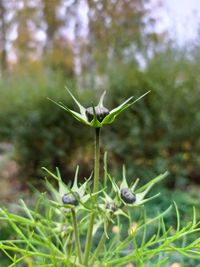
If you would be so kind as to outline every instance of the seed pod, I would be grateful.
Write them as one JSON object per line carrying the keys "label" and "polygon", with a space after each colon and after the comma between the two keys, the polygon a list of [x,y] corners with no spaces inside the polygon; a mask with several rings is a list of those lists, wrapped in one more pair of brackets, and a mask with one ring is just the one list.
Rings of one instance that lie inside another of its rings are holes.
{"label": "seed pod", "polygon": [[129,190],[131,189],[126,188],[122,188],[120,192],[121,197],[124,202],[128,204],[133,204],[136,200],[136,195]]}
{"label": "seed pod", "polygon": [[[104,107],[100,107],[96,106],[97,107],[94,107],[96,115],[97,118],[99,122],[102,122],[105,117],[109,114],[109,110],[108,109]],[[93,107],[88,107],[86,110],[86,115],[88,119],[89,123],[90,122],[93,120],[94,116],[94,112]]]}
{"label": "seed pod", "polygon": [[68,193],[63,196],[62,199],[63,204],[77,206],[78,204],[78,200],[80,197],[78,193],[79,192],[73,192],[77,197],[76,199],[75,197],[72,193]]}

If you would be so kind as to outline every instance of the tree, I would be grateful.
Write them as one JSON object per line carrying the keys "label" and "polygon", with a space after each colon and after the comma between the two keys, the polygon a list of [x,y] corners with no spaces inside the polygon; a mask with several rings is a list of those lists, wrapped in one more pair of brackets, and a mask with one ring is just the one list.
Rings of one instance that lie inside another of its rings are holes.
{"label": "tree", "polygon": [[61,5],[61,0],[51,0],[53,1],[45,0],[41,0],[43,8],[43,17],[46,24],[46,32],[45,30],[46,36],[46,41],[45,50],[52,50],[54,45],[54,40],[56,33],[58,33],[59,30],[63,23],[63,21],[58,15],[58,10]]}
{"label": "tree", "polygon": [[39,1],[33,2],[26,0],[22,0],[20,6],[19,3],[15,2],[12,4],[15,5],[15,15],[12,20],[12,24],[16,26],[17,30],[17,36],[15,40],[13,42],[13,47],[15,51],[17,59],[17,63],[18,62],[20,66],[26,65],[26,63],[37,59],[38,45],[37,41],[36,36],[38,29],[42,26],[37,22],[42,20],[40,20],[39,9]]}
{"label": "tree", "polygon": [[[151,11],[157,7],[152,5],[152,0],[110,0],[112,1],[104,0],[72,0],[67,6],[67,10],[66,14],[67,22],[71,22],[71,30],[73,27],[74,65],[76,73],[79,87],[83,87],[88,86],[92,88],[96,86],[96,81],[100,75],[101,76],[100,81],[106,74],[108,69],[112,66],[118,64],[125,64],[131,60],[133,65],[137,65],[137,54],[142,52],[145,57],[150,49],[150,44],[154,48],[160,41],[160,35],[156,32],[155,27],[157,20]],[[56,1],[58,5],[56,8],[64,3],[61,1]],[[55,20],[55,14],[52,14],[50,17]],[[52,27],[52,34],[56,28]],[[56,23],[52,23],[52,25],[56,25]],[[55,10],[55,3],[53,5]]]}
{"label": "tree", "polygon": [[0,54],[1,68],[2,72],[6,71],[7,69],[7,58],[6,41],[6,11],[3,0],[0,0]]}

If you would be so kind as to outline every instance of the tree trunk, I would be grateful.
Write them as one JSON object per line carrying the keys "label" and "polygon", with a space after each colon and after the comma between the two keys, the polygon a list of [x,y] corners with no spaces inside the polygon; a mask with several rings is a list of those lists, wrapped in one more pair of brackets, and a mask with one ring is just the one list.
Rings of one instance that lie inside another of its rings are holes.
{"label": "tree trunk", "polygon": [[4,6],[3,4],[3,0],[0,0],[0,57],[1,71],[4,72],[7,70],[7,58],[6,41],[6,28],[5,15],[6,11]]}

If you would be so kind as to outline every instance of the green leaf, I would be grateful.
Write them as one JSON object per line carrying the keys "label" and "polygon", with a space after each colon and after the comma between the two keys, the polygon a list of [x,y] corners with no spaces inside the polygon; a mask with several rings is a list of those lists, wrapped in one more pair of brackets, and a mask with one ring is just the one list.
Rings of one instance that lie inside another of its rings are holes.
{"label": "green leaf", "polygon": [[149,90],[148,92],[147,92],[138,98],[134,101],[130,103],[129,103],[133,98],[133,96],[129,98],[120,105],[114,109],[112,110],[111,110],[110,114],[107,115],[102,122],[103,125],[107,124],[111,124],[115,119],[118,115],[127,109],[132,105],[138,101],[150,92]]}
{"label": "green leaf", "polygon": [[93,114],[94,118],[93,119],[90,123],[91,126],[97,128],[103,127],[102,126],[102,125],[98,120],[96,115],[96,111],[94,105],[92,105],[93,110]]}
{"label": "green leaf", "polygon": [[132,104],[126,104],[131,101],[133,97],[131,97],[128,99],[119,106],[114,109],[103,119],[102,124],[103,125],[107,124],[111,124],[119,114],[130,106]]}
{"label": "green leaf", "polygon": [[107,91],[104,91],[100,98],[100,100],[97,106],[102,107],[104,107],[103,103],[106,92]]}
{"label": "green leaf", "polygon": [[131,187],[131,191],[134,192],[136,187],[137,187],[137,186],[139,182],[139,178],[137,178],[133,185]]}
{"label": "green leaf", "polygon": [[120,186],[120,190],[123,188],[128,188],[128,186],[126,178],[126,172],[125,165],[123,165],[123,171],[122,172],[123,176],[122,174],[123,178],[122,182]]}
{"label": "green leaf", "polygon": [[85,110],[85,106],[84,108],[74,96],[71,92],[67,87],[65,87],[68,92],[72,98],[79,108],[80,109],[80,113],[85,116],[85,120],[86,119],[85,112],[86,108]]}
{"label": "green leaf", "polygon": [[74,179],[73,185],[71,189],[71,190],[75,192],[79,190],[78,183],[78,178],[79,166],[77,165]]}
{"label": "green leaf", "polygon": [[67,107],[61,102],[59,102],[59,103],[49,98],[48,99],[55,104],[69,113],[77,120],[83,123],[83,124],[87,124],[87,125],[89,124],[83,115],[78,113],[77,112],[72,110]]}
{"label": "green leaf", "polygon": [[46,171],[48,173],[55,179],[58,181],[59,187],[59,193],[61,197],[69,191],[69,189],[62,180],[58,172],[58,168],[57,171],[58,175],[56,175],[47,169],[48,168],[43,167],[42,169]]}
{"label": "green leaf", "polygon": [[146,192],[147,193],[152,187],[154,185],[162,180],[167,177],[169,173],[167,172],[164,173],[159,175],[143,186],[141,187],[137,190],[136,189],[136,193],[138,193],[142,192],[146,189],[145,193]]}

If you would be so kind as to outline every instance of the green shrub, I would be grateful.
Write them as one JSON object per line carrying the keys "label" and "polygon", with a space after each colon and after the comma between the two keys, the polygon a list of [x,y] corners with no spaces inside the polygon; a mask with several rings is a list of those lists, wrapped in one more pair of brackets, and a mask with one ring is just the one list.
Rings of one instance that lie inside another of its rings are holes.
{"label": "green shrub", "polygon": [[[120,126],[118,129],[114,126],[109,132],[109,138],[110,142],[105,142],[108,149],[112,149],[118,162],[123,162],[125,155],[130,167],[129,173],[137,177],[145,175],[145,177],[160,172],[163,168],[169,169],[173,176],[171,186],[175,186],[180,187],[191,181],[199,182],[200,162],[200,144],[199,137],[200,127],[199,120],[200,116],[199,103],[200,99],[199,90],[200,84],[199,77],[200,62],[195,58],[189,57],[187,52],[169,50],[159,54],[152,58],[148,63],[146,69],[142,70],[131,66],[130,64],[113,68],[109,71],[110,83],[110,98],[113,105],[120,100],[123,94],[137,96],[146,91],[151,90],[150,94],[138,103],[132,111],[124,115],[119,121]],[[118,143],[125,138],[125,142]]]}
{"label": "green shrub", "polygon": [[[116,176],[119,171],[118,164],[123,163],[125,158],[128,163],[130,176],[147,178],[154,175],[164,169],[169,169],[173,177],[168,185],[179,187],[185,186],[190,180],[198,182],[200,169],[200,146],[199,135],[200,127],[199,120],[200,116],[199,103],[199,76],[200,64],[197,56],[187,52],[172,49],[156,55],[148,62],[146,69],[142,70],[130,64],[113,64],[107,71],[108,82],[106,86],[108,98],[107,103],[112,107],[121,102],[122,98],[132,95],[136,97],[149,90],[152,92],[137,104],[131,111],[118,119],[119,127],[113,126],[105,130],[106,134],[102,136],[104,148],[109,151],[112,159],[110,164],[114,167]],[[90,157],[92,152],[90,144],[86,145],[91,136],[84,127],[81,131],[77,130],[71,118],[67,118],[65,113],[50,102],[47,97],[59,100],[70,106],[71,103],[64,88],[66,82],[64,78],[56,73],[44,71],[18,76],[0,80],[0,139],[15,142],[16,146],[16,158],[22,167],[23,172],[30,176],[41,176],[41,166],[59,166],[63,171],[64,176],[70,176],[72,169],[71,165],[65,162],[70,162],[74,166],[81,160],[85,167],[83,175],[87,176],[89,171],[88,164],[92,164]],[[68,86],[75,94],[79,93],[79,97],[87,107],[91,105],[90,101],[93,90],[75,90],[75,83],[67,81]],[[120,141],[125,139],[125,143]]]}
{"label": "green shrub", "polygon": [[[140,267],[149,266],[168,266],[173,263],[175,259],[196,265],[200,258],[199,237],[195,237],[200,230],[196,211],[193,207],[193,217],[186,224],[182,223],[177,205],[174,202],[176,222],[171,221],[168,227],[166,223],[166,215],[170,216],[172,205],[163,211],[156,214],[147,215],[145,208],[146,204],[157,198],[159,194],[149,194],[153,186],[160,182],[168,176],[167,172],[161,174],[150,180],[144,185],[139,185],[139,179],[134,179],[129,183],[127,179],[126,169],[123,164],[121,178],[118,182],[108,169],[106,153],[104,157],[104,165],[100,165],[100,144],[102,127],[113,122],[118,115],[135,103],[131,98],[109,112],[103,105],[103,96],[97,105],[92,110],[82,106],[74,96],[69,92],[80,110],[78,113],[61,104],[56,103],[78,121],[91,128],[92,127],[95,134],[94,143],[94,163],[91,176],[82,183],[78,183],[79,166],[77,166],[71,187],[64,183],[58,168],[55,173],[43,168],[47,175],[53,177],[57,183],[56,187],[46,178],[46,187],[50,194],[38,193],[38,200],[31,210],[21,199],[21,215],[3,208],[0,209],[0,221],[8,223],[13,229],[14,237],[8,240],[0,239],[0,249],[11,261],[10,267],[25,263],[36,266],[67,267],[80,267],[87,266],[96,267],[100,266],[111,267],[115,266],[121,267],[130,264]],[[104,175],[100,175],[101,167]],[[112,230],[117,227],[117,232]]]}
{"label": "green shrub", "polygon": [[[80,143],[90,138],[90,135],[86,135],[86,127],[78,132],[72,118],[67,118],[63,111],[53,105],[46,97],[62,100],[70,105],[70,101],[67,100],[64,88],[65,82],[63,78],[57,74],[50,72],[45,72],[42,77],[35,74],[18,78],[17,77],[6,79],[1,82],[0,89],[1,94],[0,105],[0,136],[2,141],[9,141],[15,143],[15,158],[19,164],[21,171],[21,176],[26,177],[41,177],[41,166],[53,167],[52,166],[62,167],[63,175],[69,177],[73,167],[77,156],[75,156],[78,147],[80,147]],[[80,162],[86,160],[87,162],[87,157],[82,154],[80,149]],[[86,167],[84,175],[88,175]],[[73,164],[69,167],[70,163]]]}

